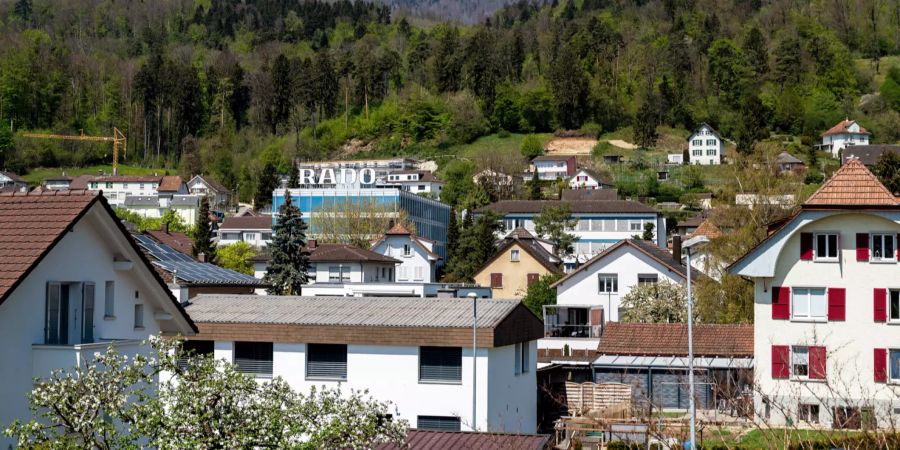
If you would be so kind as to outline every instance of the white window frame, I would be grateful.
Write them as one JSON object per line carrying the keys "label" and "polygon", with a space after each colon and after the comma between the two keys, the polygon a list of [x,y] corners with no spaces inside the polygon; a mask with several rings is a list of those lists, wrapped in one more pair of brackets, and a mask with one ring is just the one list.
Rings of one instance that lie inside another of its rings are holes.
{"label": "white window frame", "polygon": [[717,139],[707,139],[706,141],[706,145],[709,146],[717,146],[718,144],[716,140]]}
{"label": "white window frame", "polygon": [[[635,220],[637,221],[629,221],[629,232],[642,232],[643,230],[644,225],[644,221],[640,220]],[[637,227],[634,226],[637,225]]]}
{"label": "white window frame", "polygon": [[[869,242],[870,262],[881,263],[893,263],[897,262],[897,244],[896,233],[877,232],[870,234]],[[891,254],[887,257],[882,256],[877,258],[875,251],[875,243],[876,239],[882,240],[882,250],[884,247],[884,238],[890,238],[892,249]]]}
{"label": "white window frame", "polygon": [[404,244],[403,249],[403,255],[404,257],[408,257],[412,255],[412,253],[411,246],[408,244]]}
{"label": "white window frame", "polygon": [[707,156],[716,156],[717,154],[717,149],[713,148],[707,149],[707,153],[706,151]]}
{"label": "white window frame", "polygon": [[[658,274],[638,274],[637,278],[639,286],[645,284],[656,284],[659,282],[659,278]],[[642,277],[646,279],[646,281],[642,281]],[[648,281],[651,277],[653,281]]]}
{"label": "white window frame", "polygon": [[[840,239],[840,233],[828,231],[829,232],[817,232],[813,234],[813,260],[816,262],[835,262],[839,261],[840,255],[840,248],[841,244]],[[827,256],[830,249],[828,243],[829,239],[826,237],[826,256],[820,257],[818,256],[819,236],[823,236],[828,236],[832,235],[836,236],[836,243],[835,256]]]}
{"label": "white window frame", "polygon": [[[886,369],[887,375],[887,381],[892,384],[900,384],[900,370],[898,370],[896,374],[893,372],[891,362],[891,354],[892,352],[900,354],[900,348],[888,348],[886,353],[887,361],[887,365]],[[896,377],[893,375],[897,375]]]}
{"label": "white window frame", "polygon": [[[802,421],[811,424],[818,424],[820,421],[821,412],[822,410],[821,405],[817,404],[807,403],[800,403],[798,406],[798,421]],[[801,412],[804,406],[808,408],[808,414],[804,415]],[[812,407],[816,408],[815,414],[816,413],[815,417],[812,417]],[[809,420],[811,418],[814,420]]]}
{"label": "white window frame", "polygon": [[510,261],[513,262],[519,262],[520,260],[520,251],[517,249],[512,249],[510,252]]}
{"label": "white window frame", "polygon": [[[801,345],[791,345],[790,348],[790,362],[789,360],[790,368],[790,374],[792,379],[796,379],[805,380],[809,379],[810,363],[809,346]],[[795,353],[801,353],[796,350],[801,349],[806,349],[806,375],[800,375],[795,373],[795,365],[794,361]]]}
{"label": "white window frame", "polygon": [[[828,295],[827,288],[821,287],[791,287],[790,313],[792,321],[810,322],[827,322],[828,318],[827,314],[828,306]],[[824,316],[813,316],[812,290],[823,290],[822,300],[824,304]],[[795,307],[801,300],[806,302],[807,312],[807,316],[801,316],[795,315]],[[798,291],[806,291],[805,297],[798,297]]]}
{"label": "white window frame", "polygon": [[692,156],[702,156],[703,154],[702,149],[693,149],[692,152]]}
{"label": "white window frame", "polygon": [[[598,293],[603,294],[618,294],[618,274],[602,273],[598,275]],[[611,284],[612,290],[607,290]]]}

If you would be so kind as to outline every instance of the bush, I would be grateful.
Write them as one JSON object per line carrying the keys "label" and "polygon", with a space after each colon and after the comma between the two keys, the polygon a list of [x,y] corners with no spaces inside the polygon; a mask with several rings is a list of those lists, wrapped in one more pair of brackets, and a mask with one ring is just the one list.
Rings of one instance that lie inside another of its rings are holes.
{"label": "bush", "polygon": [[805,184],[821,184],[825,178],[822,173],[816,170],[809,170],[806,175],[804,181]]}
{"label": "bush", "polygon": [[542,155],[544,152],[544,147],[542,142],[537,136],[533,135],[526,135],[521,144],[520,149],[522,155],[530,159]]}
{"label": "bush", "polygon": [[510,132],[504,129],[501,129],[497,134],[498,137],[501,138],[507,138],[511,136]]}
{"label": "bush", "polygon": [[602,132],[602,126],[596,123],[592,122],[584,123],[580,129],[580,131],[584,136],[594,138],[598,138]]}

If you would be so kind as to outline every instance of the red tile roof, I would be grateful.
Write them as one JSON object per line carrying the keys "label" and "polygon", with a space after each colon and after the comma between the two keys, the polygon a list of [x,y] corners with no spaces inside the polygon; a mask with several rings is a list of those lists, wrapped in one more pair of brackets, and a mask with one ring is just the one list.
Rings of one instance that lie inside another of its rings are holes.
{"label": "red tile roof", "polygon": [[272,218],[271,216],[238,216],[225,218],[219,229],[222,230],[226,229],[231,230],[258,230],[271,229],[273,225]]}
{"label": "red tile roof", "polygon": [[184,183],[180,176],[163,176],[157,190],[159,192],[175,192],[179,191]]}
{"label": "red tile roof", "polygon": [[82,191],[48,191],[37,194],[16,193],[0,195],[0,256],[0,303],[35,265],[64,235],[66,230],[97,200],[98,194]]}
{"label": "red tile roof", "polygon": [[148,230],[144,232],[155,240],[191,257],[193,243],[192,239],[185,234],[180,232],[174,231],[165,232],[160,230]]}
{"label": "red tile roof", "polygon": [[711,239],[714,239],[722,236],[723,234],[719,228],[708,219],[705,219],[688,237],[688,239],[698,236],[705,236]]}
{"label": "red tile roof", "polygon": [[870,134],[866,129],[861,126],[859,128],[859,132],[854,133],[849,131],[848,128],[856,121],[845,119],[834,126],[828,130],[821,134],[821,136],[825,136],[839,134]]}
{"label": "red tile roof", "polygon": [[389,235],[411,235],[411,232],[405,227],[401,223],[397,223],[389,230],[384,234]]}
{"label": "red tile roof", "polygon": [[[609,355],[658,356],[684,356],[688,355],[687,342],[687,325],[680,323],[623,323],[609,322],[603,328],[597,353]],[[747,357],[754,355],[754,333],[752,324],[695,324],[693,329],[694,349],[695,356]]]}
{"label": "red tile roof", "polygon": [[[522,450],[541,450],[545,448],[549,439],[548,435],[513,434],[505,433],[433,431],[427,430],[414,430],[407,432],[407,448],[411,450],[456,450],[460,449],[501,450],[511,449]],[[375,450],[393,450],[402,448],[393,444],[383,443],[375,446]]]}
{"label": "red tile roof", "polygon": [[830,179],[823,184],[803,205],[804,207],[829,206],[900,206],[900,202],[892,194],[860,161],[855,159],[848,161],[835,172]]}

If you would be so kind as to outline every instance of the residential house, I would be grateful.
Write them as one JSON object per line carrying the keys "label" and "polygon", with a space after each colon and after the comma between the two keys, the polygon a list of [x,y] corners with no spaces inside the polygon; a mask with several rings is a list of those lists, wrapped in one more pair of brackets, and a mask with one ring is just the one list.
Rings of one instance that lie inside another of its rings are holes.
{"label": "residential house", "polygon": [[694,232],[700,225],[708,217],[708,213],[706,211],[702,211],[677,223],[674,232],[679,235],[686,236]]}
{"label": "residential house", "polygon": [[586,168],[582,168],[577,170],[573,176],[568,180],[570,189],[610,189],[614,187],[614,185],[608,181],[597,172],[591,169]]}
{"label": "residential house", "polygon": [[616,200],[549,200],[543,201],[521,200],[508,200],[492,203],[475,212],[477,216],[481,211],[490,210],[502,215],[504,227],[503,234],[507,233],[521,226],[536,236],[534,219],[545,208],[568,207],[577,224],[569,232],[579,238],[574,247],[574,255],[563,260],[567,271],[623,239],[627,239],[644,232],[646,223],[653,224],[654,241],[659,245],[665,245],[666,239],[665,219],[654,209],[639,202]]}
{"label": "residential house", "polygon": [[69,189],[73,178],[67,176],[63,174],[59,176],[54,176],[48,177],[43,180],[43,186],[47,189],[52,190],[56,190]]}
{"label": "residential house", "polygon": [[327,243],[319,244],[313,239],[308,242],[310,268],[308,272],[310,286],[322,283],[391,283],[396,280],[395,270],[401,261],[397,259],[351,245]]}
{"label": "residential house", "polygon": [[432,172],[421,170],[404,170],[402,171],[395,171],[388,174],[386,182],[389,185],[397,185],[403,190],[417,194],[425,194],[432,195],[439,200],[441,191],[445,183],[437,179]]}
{"label": "residential house", "polygon": [[672,165],[682,165],[685,161],[683,153],[671,153],[667,155],[667,164]]}
{"label": "residential house", "polygon": [[434,242],[417,236],[412,233],[402,225],[398,223],[385,233],[383,237],[372,244],[371,250],[376,253],[399,260],[400,265],[396,267],[396,281],[401,282],[415,281],[429,283],[436,282],[436,270],[437,262],[442,258],[433,251]]}
{"label": "residential house", "polygon": [[270,216],[246,216],[238,217],[226,217],[219,227],[218,234],[217,245],[221,246],[233,244],[241,241],[246,242],[255,247],[260,248],[267,246],[272,241],[273,227],[273,218]]}
{"label": "residential house", "polygon": [[803,171],[806,167],[803,161],[787,152],[782,152],[776,156],[776,163],[780,172],[785,173],[798,173]]}
{"label": "residential house", "polygon": [[75,190],[84,189],[92,191],[101,191],[113,208],[123,208],[147,218],[160,218],[169,210],[174,211],[185,224],[196,224],[199,207],[199,196],[190,195],[185,184],[180,176],[160,176],[156,175],[148,176],[105,176],[81,175],[71,181],[69,188]]}
{"label": "residential house", "polygon": [[0,189],[4,189],[10,191],[27,191],[28,185],[26,181],[18,175],[12,172],[0,171]]}
{"label": "residential house", "polygon": [[[27,395],[31,392],[35,378],[47,378],[53,369],[67,369],[85,363],[114,343],[118,352],[129,355],[146,352],[148,348],[142,343],[154,334],[192,335],[197,329],[120,222],[105,199],[96,193],[81,191],[48,191],[39,193],[0,194],[0,304],[0,355],[6,363],[0,365],[0,423],[9,424],[15,420],[31,420]],[[0,448],[12,448],[17,442],[0,434]]]}
{"label": "residential house", "polygon": [[855,120],[845,119],[821,134],[821,142],[816,146],[818,149],[828,151],[834,158],[840,158],[842,151],[848,146],[853,146],[857,145],[864,146],[869,145],[870,137],[871,133],[861,126]]}
{"label": "residential house", "polygon": [[[718,259],[713,257],[705,246],[699,246],[692,250],[691,259],[691,266],[708,276],[716,280],[720,280],[724,270],[724,264]],[[691,233],[684,240],[689,240],[699,236],[703,236],[712,241],[723,236],[723,232],[710,219],[706,219]],[[674,236],[673,241],[677,240],[680,246],[681,236]],[[686,259],[682,259],[683,263]]]}
{"label": "residential house", "polygon": [[802,205],[799,211],[730,267],[729,273],[753,280],[754,286],[755,365],[757,372],[756,415],[770,424],[794,424],[840,428],[859,428],[863,426],[896,426],[897,396],[893,386],[900,381],[900,329],[892,324],[900,322],[900,266],[898,262],[898,236],[900,232],[900,203],[858,159],[849,160]]}
{"label": "residential house", "polygon": [[561,273],[560,259],[554,255],[550,244],[536,238],[529,232],[521,227],[514,230],[500,242],[494,254],[473,276],[474,280],[481,286],[491,286],[493,298],[521,298],[525,296],[529,286],[544,275]]}
{"label": "residential house", "polygon": [[560,199],[568,202],[589,201],[618,200],[618,191],[613,188],[606,188],[604,189],[562,189],[560,192]]}
{"label": "residential house", "polygon": [[716,165],[721,164],[724,154],[724,140],[718,132],[709,125],[702,122],[688,139],[688,147],[689,161],[691,164],[710,165]]}
{"label": "residential house", "polygon": [[[340,387],[345,390],[365,390],[376,399],[391,402],[396,409],[395,418],[408,420],[413,428],[452,431],[476,429],[489,432],[534,433],[536,428],[536,340],[542,335],[540,320],[519,301],[478,299],[477,303],[451,298],[424,299],[396,297],[313,297],[202,295],[192,300],[186,309],[199,327],[199,334],[193,338],[207,353],[234,363],[243,371],[263,380],[281,376],[296,391],[305,392],[315,386]],[[473,307],[477,309],[477,318],[473,316]]]}
{"label": "residential house", "polygon": [[163,224],[162,230],[147,230],[143,232],[159,243],[164,244],[185,255],[193,257],[193,247],[194,243],[193,239],[188,236],[184,233],[170,230],[168,224]]}
{"label": "residential house", "polygon": [[577,161],[575,155],[542,155],[534,158],[531,162],[531,166],[526,176],[527,180],[531,178],[536,170],[539,180],[554,181],[558,179],[568,179],[573,176],[576,172]]}
{"label": "residential house", "polygon": [[196,175],[187,183],[188,191],[192,194],[205,197],[210,200],[210,205],[215,208],[224,208],[231,205],[231,191],[222,184],[209,176]]}
{"label": "residential house", "polygon": [[900,145],[882,144],[874,145],[847,145],[841,155],[841,165],[845,164],[850,159],[858,159],[864,165],[871,170],[883,153],[888,152],[893,152],[900,157]]}

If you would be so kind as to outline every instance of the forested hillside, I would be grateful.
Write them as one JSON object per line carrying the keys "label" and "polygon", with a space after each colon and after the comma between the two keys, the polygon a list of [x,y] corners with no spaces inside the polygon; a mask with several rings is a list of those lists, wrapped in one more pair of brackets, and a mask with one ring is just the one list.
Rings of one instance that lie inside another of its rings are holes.
{"label": "forested hillside", "polygon": [[109,146],[32,140],[15,134],[27,130],[108,135],[115,126],[128,136],[127,162],[189,173],[211,173],[250,198],[262,167],[270,161],[286,173],[289,159],[402,155],[442,156],[458,145],[495,132],[542,133],[575,128],[598,134],[631,126],[636,136],[652,136],[657,125],[686,130],[707,121],[736,142],[740,152],[752,152],[754,143],[773,134],[799,135],[806,144],[837,120],[851,115],[873,132],[875,142],[895,142],[900,136],[900,68],[889,70],[900,51],[900,0],[769,0],[675,0],[653,1],[561,0],[546,5],[522,2],[506,7],[478,25],[437,24],[420,29],[382,4],[346,1],[260,0],[68,0],[0,0],[0,167],[24,173],[35,167],[81,166],[108,161]]}

